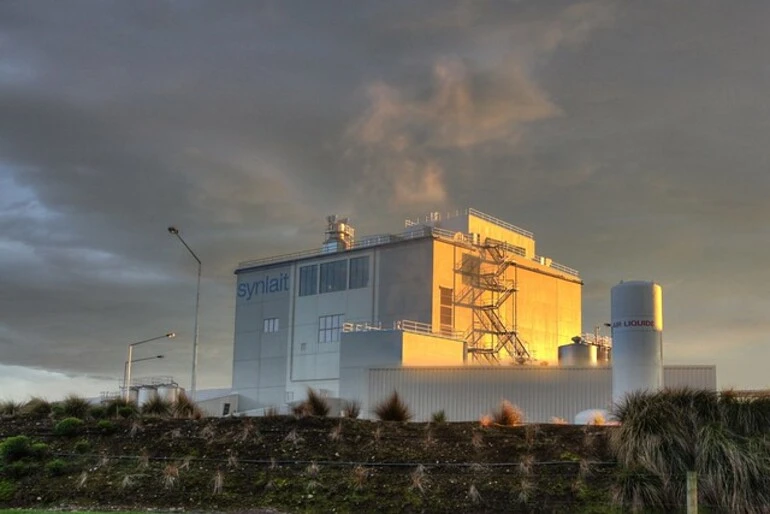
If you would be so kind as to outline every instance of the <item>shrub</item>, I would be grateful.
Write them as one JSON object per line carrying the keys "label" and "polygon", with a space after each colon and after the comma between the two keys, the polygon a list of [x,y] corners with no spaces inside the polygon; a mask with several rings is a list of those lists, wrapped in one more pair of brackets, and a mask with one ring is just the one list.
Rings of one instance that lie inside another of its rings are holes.
{"label": "shrub", "polygon": [[506,400],[503,400],[497,410],[492,413],[492,418],[495,424],[506,426],[514,426],[523,424],[524,420],[524,415],[520,408]]}
{"label": "shrub", "polygon": [[64,416],[71,418],[76,418],[83,419],[87,417],[91,408],[91,404],[87,399],[71,394],[64,399],[61,404]]}
{"label": "shrub", "polygon": [[78,433],[80,429],[84,423],[81,419],[73,417],[69,417],[71,418],[66,418],[57,423],[54,428],[54,434],[60,436],[73,436]]}
{"label": "shrub", "polygon": [[0,444],[0,456],[2,462],[9,463],[18,461],[24,458],[32,456],[32,446],[30,438],[26,436],[21,435],[19,436],[9,437]]}
{"label": "shrub", "polygon": [[82,440],[77,441],[74,446],[74,451],[79,454],[83,454],[88,453],[91,448],[91,444],[86,440],[84,439],[80,439]]}
{"label": "shrub", "polygon": [[175,418],[194,419],[201,419],[203,416],[203,412],[197,404],[184,392],[181,391],[173,405],[172,411]]}
{"label": "shrub", "polygon": [[154,396],[141,407],[141,414],[147,416],[155,416],[165,418],[169,417],[171,414],[173,405],[172,402],[159,396]]}
{"label": "shrub", "polygon": [[128,419],[136,417],[138,412],[134,406],[130,406],[122,406],[117,409],[117,417],[124,419]]}
{"label": "shrub", "polygon": [[343,416],[348,418],[357,419],[360,415],[361,409],[361,405],[359,401],[355,400],[344,401],[342,407],[342,412]]}
{"label": "shrub", "polygon": [[48,401],[39,397],[33,397],[22,407],[22,412],[26,415],[37,418],[42,418],[48,416],[52,411],[52,404]]}
{"label": "shrub", "polygon": [[330,410],[330,406],[328,400],[311,388],[307,388],[307,399],[304,401],[307,407],[307,411],[309,415],[321,417],[326,417]]}
{"label": "shrub", "polygon": [[129,408],[136,412],[140,411],[136,403],[132,401],[128,401],[123,397],[115,397],[107,401],[104,405],[106,417],[113,418],[122,417],[120,413],[120,408]]}
{"label": "shrub", "polygon": [[8,502],[12,500],[16,491],[16,485],[10,481],[4,480],[0,480],[0,502]]}
{"label": "shrub", "polygon": [[68,468],[67,462],[62,459],[55,459],[50,461],[45,465],[45,469],[48,474],[52,476],[58,476],[62,475],[66,473]]}
{"label": "shrub", "polygon": [[23,404],[12,400],[8,400],[6,401],[0,402],[0,415],[9,416],[14,416],[20,414]]}
{"label": "shrub", "polygon": [[49,451],[49,447],[47,444],[40,442],[32,444],[30,451],[30,456],[37,459],[43,459],[48,455]]}
{"label": "shrub", "polygon": [[444,410],[439,410],[439,411],[432,413],[431,418],[432,423],[439,424],[440,424],[446,423],[446,414]]}
{"label": "shrub", "polygon": [[90,417],[96,420],[100,420],[107,417],[107,409],[100,405],[90,407]]}
{"label": "shrub", "polygon": [[17,461],[4,466],[4,473],[8,476],[14,478],[21,478],[29,475],[34,473],[38,469],[38,464],[33,462],[23,461]]}
{"label": "shrub", "polygon": [[116,428],[114,424],[110,420],[101,420],[97,422],[97,427],[101,432],[109,434],[115,432]]}
{"label": "shrub", "polygon": [[60,418],[64,416],[64,409],[61,403],[53,403],[51,406],[51,416],[55,418]]}
{"label": "shrub", "polygon": [[396,421],[405,422],[410,420],[413,416],[408,407],[401,399],[395,390],[388,398],[376,406],[374,411],[379,420],[386,421]]}

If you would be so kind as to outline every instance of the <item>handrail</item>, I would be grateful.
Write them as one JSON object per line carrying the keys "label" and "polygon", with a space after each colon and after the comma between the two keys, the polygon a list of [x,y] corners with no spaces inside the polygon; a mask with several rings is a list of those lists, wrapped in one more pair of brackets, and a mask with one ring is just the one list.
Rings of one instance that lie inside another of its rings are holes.
{"label": "handrail", "polygon": [[475,216],[495,224],[509,230],[529,238],[534,238],[534,233],[519,227],[472,208],[465,209],[467,214]]}

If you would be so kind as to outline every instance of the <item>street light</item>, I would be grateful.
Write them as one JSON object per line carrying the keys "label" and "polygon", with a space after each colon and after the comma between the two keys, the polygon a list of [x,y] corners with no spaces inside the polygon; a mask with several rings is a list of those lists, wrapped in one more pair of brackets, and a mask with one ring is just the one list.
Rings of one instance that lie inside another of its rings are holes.
{"label": "street light", "polygon": [[191,398],[195,400],[196,392],[197,362],[197,353],[199,329],[198,323],[200,290],[201,272],[202,265],[201,261],[198,257],[181,236],[178,229],[171,225],[167,230],[172,235],[177,237],[196,261],[198,265],[197,276],[196,298],[195,309],[194,334],[193,343],[193,356],[191,380]]}
{"label": "street light", "polygon": [[130,401],[130,386],[132,357],[134,345],[135,346],[165,338],[174,338],[176,335],[173,331],[164,335],[151,338],[134,343],[128,344],[128,357],[125,366],[126,373],[125,384],[125,392],[124,392],[126,401]]}
{"label": "street light", "polygon": [[[129,361],[124,361],[124,368],[123,385],[124,395],[126,390],[130,391],[130,384],[127,383],[127,370]],[[157,356],[148,357],[144,358],[134,359],[129,362],[133,363],[145,361],[151,360],[162,359],[166,357],[163,355],[155,355]]]}

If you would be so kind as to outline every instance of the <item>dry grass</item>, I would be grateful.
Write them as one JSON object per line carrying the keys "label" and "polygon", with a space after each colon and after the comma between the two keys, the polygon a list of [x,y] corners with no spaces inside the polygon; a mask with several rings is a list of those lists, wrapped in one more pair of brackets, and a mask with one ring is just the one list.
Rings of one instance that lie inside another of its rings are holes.
{"label": "dry grass", "polygon": [[548,421],[552,424],[561,425],[565,425],[569,423],[563,418],[557,417],[553,417]]}
{"label": "dry grass", "polygon": [[212,490],[213,495],[217,495],[223,493],[224,481],[224,472],[221,470],[217,470],[215,473],[212,481],[213,485],[213,492]]}
{"label": "dry grass", "polygon": [[311,462],[311,463],[305,470],[305,472],[308,476],[313,477],[317,477],[320,471],[320,469],[316,462]]}
{"label": "dry grass", "polygon": [[140,453],[137,466],[139,470],[146,470],[149,466],[149,452],[144,448]]}
{"label": "dry grass", "polygon": [[382,421],[390,421],[405,422],[410,420],[413,416],[408,406],[400,397],[395,390],[389,397],[375,407],[375,415]]}
{"label": "dry grass", "polygon": [[358,465],[353,468],[352,477],[354,488],[358,490],[362,488],[369,476],[370,471],[366,468],[360,465]]}
{"label": "dry grass", "polygon": [[80,489],[84,487],[87,482],[88,478],[88,473],[84,470],[79,476],[77,482],[77,488]]}
{"label": "dry grass", "polygon": [[327,417],[330,411],[330,406],[328,400],[313,389],[308,387],[307,392],[307,397],[305,401],[309,415],[320,417]]}
{"label": "dry grass", "polygon": [[24,406],[23,403],[11,400],[8,400],[0,402],[0,415],[7,416],[13,416],[17,415],[21,413]]}
{"label": "dry grass", "polygon": [[139,421],[133,421],[131,425],[131,427],[129,431],[129,436],[132,438],[136,436],[139,432],[143,432],[144,428],[141,422]]}
{"label": "dry grass", "polygon": [[284,439],[284,441],[290,442],[295,447],[300,443],[305,440],[300,436],[295,428],[288,433]]}
{"label": "dry grass", "polygon": [[331,429],[329,435],[329,439],[332,441],[337,442],[341,441],[342,437],[342,432],[343,428],[342,423],[338,423],[336,426]]}
{"label": "dry grass", "polygon": [[511,403],[507,400],[503,400],[497,409],[492,414],[493,423],[504,426],[515,426],[523,424],[524,420],[524,413],[519,407]]}
{"label": "dry grass", "polygon": [[471,484],[471,485],[468,492],[468,496],[472,503],[477,504],[482,502],[482,498],[479,492],[474,484]]}
{"label": "dry grass", "polygon": [[538,425],[526,425],[524,432],[525,437],[525,441],[527,448],[531,450],[534,446],[538,436],[540,429]]}
{"label": "dry grass", "polygon": [[486,428],[490,427],[494,424],[494,420],[492,416],[488,415],[482,415],[479,422],[481,426]]}
{"label": "dry grass", "polygon": [[130,475],[126,474],[123,478],[121,482],[121,487],[124,489],[131,487],[134,485],[134,480],[132,476],[133,475]]}
{"label": "dry grass", "polygon": [[231,453],[228,457],[227,462],[227,466],[230,468],[235,468],[237,469],[239,464],[239,460],[237,454],[235,453]]}
{"label": "dry grass", "polygon": [[356,419],[360,416],[361,410],[361,403],[356,400],[347,400],[342,403],[341,416],[349,418]]}
{"label": "dry grass", "polygon": [[90,402],[85,398],[75,395],[69,395],[60,403],[63,415],[66,417],[75,417],[80,419],[84,419],[88,416],[91,406]]}
{"label": "dry grass", "polygon": [[172,464],[167,464],[164,469],[162,475],[163,483],[165,488],[171,488],[175,486],[178,480],[179,476],[179,471],[178,467]]}
{"label": "dry grass", "polygon": [[522,479],[519,485],[519,493],[517,497],[518,502],[525,504],[528,504],[532,499],[534,491],[534,483],[527,479]]}
{"label": "dry grass", "polygon": [[526,455],[521,458],[518,466],[519,472],[523,475],[530,475],[532,471],[533,465],[535,461],[534,456],[530,455]]}
{"label": "dry grass", "polygon": [[411,482],[411,489],[416,489],[423,494],[426,483],[426,476],[425,467],[421,464],[410,474]]}
{"label": "dry grass", "polygon": [[200,419],[204,417],[203,412],[197,404],[184,392],[180,392],[175,402],[173,403],[172,410],[173,417],[181,419]]}
{"label": "dry grass", "polygon": [[166,418],[170,417],[173,410],[173,403],[166,399],[156,395],[154,396],[141,407],[141,414],[144,416]]}
{"label": "dry grass", "polygon": [[[33,397],[23,406],[21,410],[23,414],[38,418],[45,417],[51,414],[52,410],[52,403],[41,397]],[[0,405],[0,414],[4,410],[1,403]]]}
{"label": "dry grass", "polygon": [[471,444],[474,448],[479,449],[483,446],[483,436],[482,434],[478,432],[474,432],[471,438]]}

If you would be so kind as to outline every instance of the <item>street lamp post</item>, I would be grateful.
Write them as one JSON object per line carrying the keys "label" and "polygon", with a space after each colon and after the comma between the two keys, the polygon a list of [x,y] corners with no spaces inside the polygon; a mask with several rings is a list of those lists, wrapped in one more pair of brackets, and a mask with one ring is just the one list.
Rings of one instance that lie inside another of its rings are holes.
{"label": "street lamp post", "polygon": [[[124,394],[125,396],[125,391],[129,391],[129,400],[130,398],[130,385],[127,381],[129,361],[125,361],[124,364],[123,387]],[[157,355],[155,356],[137,359],[134,359],[129,362],[134,363],[151,360],[161,359],[165,358],[165,355]]]}
{"label": "street lamp post", "polygon": [[133,350],[134,347],[142,344],[166,338],[173,338],[177,335],[172,332],[166,334],[137,342],[128,345],[128,355],[125,366],[125,389],[124,393],[126,401],[130,401],[130,390],[131,370]]}
{"label": "street lamp post", "polygon": [[167,230],[172,235],[176,236],[196,261],[198,266],[197,273],[197,279],[194,328],[192,368],[191,379],[191,398],[195,400],[196,394],[197,363],[198,353],[198,346],[199,326],[198,322],[199,312],[200,286],[202,262],[195,253],[184,240],[181,236],[179,231],[175,226],[170,226]]}

